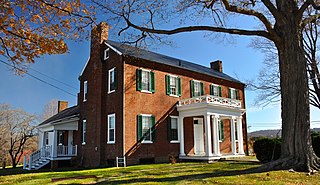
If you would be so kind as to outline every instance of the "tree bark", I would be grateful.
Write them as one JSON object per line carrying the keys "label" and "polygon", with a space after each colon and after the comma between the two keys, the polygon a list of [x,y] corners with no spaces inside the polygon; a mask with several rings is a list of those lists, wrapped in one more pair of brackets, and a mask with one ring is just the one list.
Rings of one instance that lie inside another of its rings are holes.
{"label": "tree bark", "polygon": [[275,26],[276,33],[280,36],[281,40],[275,43],[278,50],[280,78],[281,94],[281,99],[282,133],[282,138],[281,155],[280,159],[267,165],[271,169],[293,169],[297,171],[308,171],[319,170],[319,159],[315,154],[311,145],[310,126],[310,116],[308,83],[307,70],[307,61],[305,57],[302,38],[302,30],[297,19],[295,6],[289,3],[284,3],[282,9],[285,16],[285,21],[282,23],[277,22]]}

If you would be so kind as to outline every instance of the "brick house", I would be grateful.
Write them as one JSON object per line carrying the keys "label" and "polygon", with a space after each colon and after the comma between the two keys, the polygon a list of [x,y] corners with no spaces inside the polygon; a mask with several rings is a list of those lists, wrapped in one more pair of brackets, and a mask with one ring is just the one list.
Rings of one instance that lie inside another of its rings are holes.
{"label": "brick house", "polygon": [[[46,132],[52,132],[50,140],[57,140],[50,143],[56,146],[60,137],[65,137],[66,143],[60,146],[67,146],[66,151],[71,151],[66,156],[75,158],[78,164],[88,167],[114,165],[116,157],[125,157],[127,165],[151,162],[169,162],[169,156],[174,156],[182,160],[202,160],[209,161],[222,158],[243,156],[247,148],[247,138],[244,89],[245,84],[223,73],[221,61],[210,62],[210,68],[189,62],[108,40],[108,25],[101,22],[92,32],[90,56],[79,78],[80,84],[80,91],[78,95],[78,105],[64,110],[40,125],[40,142],[40,146],[44,146]],[[50,148],[50,152],[55,152],[56,160],[59,160],[57,149]],[[51,125],[56,125],[58,120],[60,127],[58,131]],[[61,136],[62,129],[65,135]]]}

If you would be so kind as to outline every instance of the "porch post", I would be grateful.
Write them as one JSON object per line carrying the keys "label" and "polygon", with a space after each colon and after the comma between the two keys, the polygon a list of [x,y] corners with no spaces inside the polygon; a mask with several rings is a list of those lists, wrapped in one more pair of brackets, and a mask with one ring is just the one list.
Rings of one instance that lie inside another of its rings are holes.
{"label": "porch post", "polygon": [[52,139],[52,156],[53,158],[57,157],[57,130],[53,130],[53,136],[49,139]]}
{"label": "porch post", "polygon": [[184,149],[184,118],[183,116],[179,116],[179,128],[180,144],[180,156],[186,156]]}
{"label": "porch post", "polygon": [[236,150],[236,142],[235,138],[236,140],[235,133],[235,117],[232,117],[231,120],[231,144],[232,154],[236,154],[237,153]]}
{"label": "porch post", "polygon": [[240,116],[238,117],[237,118],[237,129],[238,133],[237,131],[238,135],[238,152],[240,155],[244,155],[243,141],[243,137],[242,124],[242,117]]}
{"label": "porch post", "polygon": [[206,145],[206,156],[213,156],[212,151],[212,145],[211,128],[211,122],[210,117],[211,117],[207,112],[204,116],[205,119],[204,119],[206,138],[205,137]]}
{"label": "porch post", "polygon": [[70,130],[68,132],[68,155],[72,155],[73,143],[73,132],[74,131]]}
{"label": "porch post", "polygon": [[219,135],[219,115],[214,115],[213,118],[213,155],[216,156],[220,156]]}

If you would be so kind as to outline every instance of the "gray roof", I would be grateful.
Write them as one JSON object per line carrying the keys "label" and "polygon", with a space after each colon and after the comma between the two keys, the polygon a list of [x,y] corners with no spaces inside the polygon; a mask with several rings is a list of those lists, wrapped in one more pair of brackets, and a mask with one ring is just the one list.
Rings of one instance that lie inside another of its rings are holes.
{"label": "gray roof", "polygon": [[74,106],[69,108],[68,108],[58,113],[46,120],[37,126],[39,126],[44,125],[48,123],[53,122],[64,119],[74,117],[79,115],[80,109],[79,111],[79,106]]}
{"label": "gray roof", "polygon": [[105,41],[105,42],[124,55],[143,59],[163,64],[180,68],[208,75],[213,77],[220,78],[226,80],[243,84],[243,83],[236,79],[224,73],[219,72],[210,68],[197,64],[179,59],[164,55],[149,51],[117,42],[109,40]]}

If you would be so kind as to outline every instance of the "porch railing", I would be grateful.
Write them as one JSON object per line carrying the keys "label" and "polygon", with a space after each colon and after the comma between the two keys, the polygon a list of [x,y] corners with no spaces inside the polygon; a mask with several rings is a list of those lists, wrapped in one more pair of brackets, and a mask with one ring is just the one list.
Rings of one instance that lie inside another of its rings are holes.
{"label": "porch railing", "polygon": [[181,100],[179,102],[179,106],[181,106],[195,104],[204,102],[205,103],[209,103],[211,104],[224,106],[236,108],[241,108],[241,101],[239,100],[227,98],[220,97],[216,96],[209,95],[205,95],[203,96],[195,97],[187,99]]}
{"label": "porch railing", "polygon": [[28,159],[25,155],[24,160],[24,169],[28,168],[27,167],[28,165],[29,169],[32,165],[34,163],[40,159],[43,158],[50,158],[52,155],[52,149],[51,147],[53,146],[45,146],[36,151],[31,154],[30,155]]}
{"label": "porch railing", "polygon": [[61,145],[57,146],[57,156],[76,156],[77,154],[77,145],[73,146],[66,146]]}

